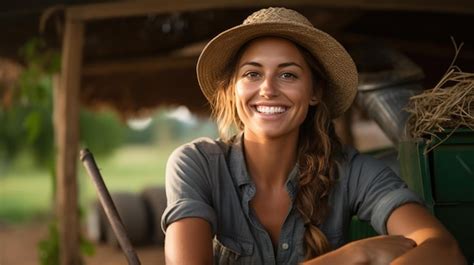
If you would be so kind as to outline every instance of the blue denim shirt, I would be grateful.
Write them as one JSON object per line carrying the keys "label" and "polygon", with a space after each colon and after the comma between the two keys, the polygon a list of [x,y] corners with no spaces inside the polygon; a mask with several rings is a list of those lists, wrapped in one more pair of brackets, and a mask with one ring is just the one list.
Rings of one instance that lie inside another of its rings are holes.
{"label": "blue denim shirt", "polygon": [[[281,230],[278,247],[275,253],[270,236],[261,224],[249,205],[256,192],[256,188],[247,170],[242,147],[242,135],[238,135],[231,144],[225,144],[221,141],[202,138],[182,146],[173,152],[167,164],[166,175],[166,189],[168,206],[162,217],[162,227],[165,232],[166,227],[173,222],[186,217],[197,217],[205,219],[210,223],[214,236],[214,264],[297,264],[304,259],[304,223],[294,203],[298,190],[299,171],[296,165],[289,175],[286,184],[292,203]],[[359,153],[351,148],[346,148],[344,159],[338,162],[339,176],[329,198],[330,212],[320,228],[327,237],[333,248],[338,248],[347,242],[347,232],[352,216],[357,215],[359,219],[370,221],[375,230],[381,234],[386,234],[386,222],[391,212],[400,205],[409,202],[420,202],[419,198],[409,190],[400,178],[381,162]]]}

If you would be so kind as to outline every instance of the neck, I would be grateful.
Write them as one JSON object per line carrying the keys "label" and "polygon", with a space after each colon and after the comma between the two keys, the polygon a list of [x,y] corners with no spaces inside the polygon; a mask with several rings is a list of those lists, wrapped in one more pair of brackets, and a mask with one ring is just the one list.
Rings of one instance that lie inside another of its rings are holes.
{"label": "neck", "polygon": [[298,135],[296,134],[278,138],[263,138],[252,137],[250,133],[245,133],[243,141],[244,145],[244,151],[248,170],[257,186],[271,188],[284,186],[288,175],[293,168],[296,162],[297,152],[297,147]]}

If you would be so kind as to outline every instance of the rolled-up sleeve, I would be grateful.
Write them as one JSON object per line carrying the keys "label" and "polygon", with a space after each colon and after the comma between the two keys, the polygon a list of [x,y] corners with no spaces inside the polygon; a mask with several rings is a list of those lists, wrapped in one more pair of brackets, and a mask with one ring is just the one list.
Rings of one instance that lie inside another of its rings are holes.
{"label": "rolled-up sleeve", "polygon": [[370,221],[373,228],[380,234],[387,234],[386,223],[393,210],[402,205],[411,202],[423,204],[422,200],[408,188],[404,181],[382,162],[375,159],[369,156],[356,153],[351,160],[348,180],[349,194],[349,198],[352,210],[360,220]]}
{"label": "rolled-up sleeve", "polygon": [[161,225],[164,232],[171,223],[184,218],[193,217],[203,218],[209,222],[215,234],[217,224],[215,211],[212,207],[212,196],[210,179],[209,174],[209,164],[204,154],[202,154],[196,146],[192,144],[188,144],[178,148],[173,152],[168,160],[166,168],[166,185],[167,207],[162,216],[161,221]]}

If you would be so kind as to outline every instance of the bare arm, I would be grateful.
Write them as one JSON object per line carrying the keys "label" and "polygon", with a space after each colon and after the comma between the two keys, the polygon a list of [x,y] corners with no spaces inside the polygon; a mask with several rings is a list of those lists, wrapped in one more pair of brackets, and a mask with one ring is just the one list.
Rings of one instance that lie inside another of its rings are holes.
{"label": "bare arm", "polygon": [[212,246],[212,238],[211,225],[205,220],[201,218],[184,218],[169,225],[166,231],[165,246],[165,256],[166,264],[171,265],[208,265],[213,263]]}
{"label": "bare arm", "polygon": [[443,227],[441,223],[424,208],[417,204],[406,204],[396,209],[390,216],[387,222],[387,227],[389,234],[396,235],[402,235],[413,240],[417,243],[417,247],[407,252],[403,255],[394,260],[392,264],[428,264],[432,265],[439,264],[466,264],[466,261],[460,251],[456,241],[448,231]]}
{"label": "bare arm", "polygon": [[346,265],[388,265],[392,260],[413,248],[416,244],[413,240],[400,236],[377,236],[375,237],[367,238],[349,243],[340,248],[306,262],[302,265],[316,265],[323,264]]}
{"label": "bare arm", "polygon": [[458,264],[463,265],[467,263],[464,257],[463,257],[455,240],[445,228],[424,208],[417,204],[411,203],[402,206],[393,211],[387,222],[387,228],[390,236],[382,236],[374,237],[352,242],[336,250],[304,263],[306,265],[331,264],[391,264],[395,265],[408,264],[428,264],[432,265],[441,264]]}

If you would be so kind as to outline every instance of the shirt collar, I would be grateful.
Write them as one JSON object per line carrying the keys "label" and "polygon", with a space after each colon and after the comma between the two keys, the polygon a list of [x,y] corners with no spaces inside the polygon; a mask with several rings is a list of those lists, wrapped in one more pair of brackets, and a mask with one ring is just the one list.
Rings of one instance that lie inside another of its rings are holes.
{"label": "shirt collar", "polygon": [[234,177],[238,186],[246,184],[252,183],[252,181],[249,174],[248,174],[244,155],[243,150],[243,131],[235,136],[233,141],[231,145],[230,156],[230,168],[232,176]]}
{"label": "shirt collar", "polygon": [[299,165],[297,162],[288,176],[286,183],[286,186],[290,196],[292,200],[294,200],[296,196],[298,189],[298,183],[300,175],[299,169]]}

